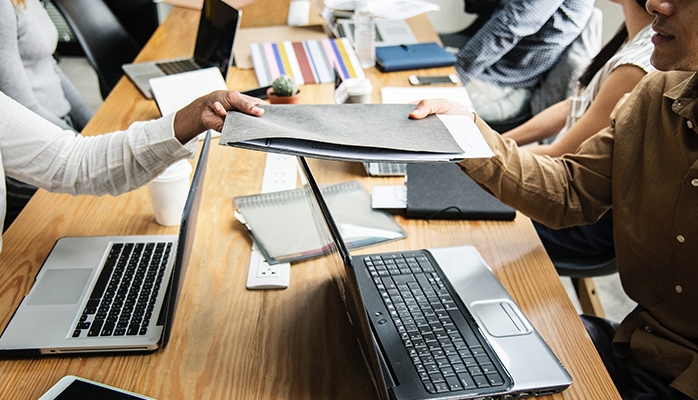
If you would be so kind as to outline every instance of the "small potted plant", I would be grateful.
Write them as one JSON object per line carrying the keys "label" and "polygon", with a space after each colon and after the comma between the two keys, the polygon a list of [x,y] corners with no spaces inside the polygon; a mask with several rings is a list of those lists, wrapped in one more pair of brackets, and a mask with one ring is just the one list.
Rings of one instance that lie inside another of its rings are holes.
{"label": "small potted plant", "polygon": [[293,77],[287,75],[283,75],[274,80],[271,86],[267,91],[268,99],[271,104],[297,104],[300,100],[300,94],[297,83]]}

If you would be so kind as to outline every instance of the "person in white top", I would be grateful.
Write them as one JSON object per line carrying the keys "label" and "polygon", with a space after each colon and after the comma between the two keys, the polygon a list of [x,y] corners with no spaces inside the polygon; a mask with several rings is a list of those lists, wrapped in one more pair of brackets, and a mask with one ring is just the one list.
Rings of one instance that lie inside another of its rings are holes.
{"label": "person in white top", "polygon": [[647,0],[612,0],[622,6],[625,22],[619,31],[602,49],[579,79],[579,89],[576,95],[544,110],[525,123],[503,134],[502,137],[514,139],[519,146],[541,141],[547,138],[558,136],[552,144],[533,147],[528,149],[533,153],[555,157],[575,152],[582,142],[609,124],[611,111],[624,94],[629,93],[642,78],[653,69],[649,60],[654,47],[650,41],[652,32],[650,25],[653,18],[644,7]]}
{"label": "person in white top", "polygon": [[[175,161],[191,156],[196,149],[197,136],[208,129],[221,130],[228,110],[238,110],[257,117],[263,114],[263,109],[257,107],[263,100],[228,91],[217,91],[198,99],[179,111],[156,120],[134,123],[126,130],[90,137],[76,136],[72,130],[64,130],[39,116],[0,92],[0,174],[17,179],[53,192],[100,195],[105,194],[117,195],[139,187],[153,179]],[[0,188],[0,221],[4,219],[5,201],[5,188],[3,184]]]}

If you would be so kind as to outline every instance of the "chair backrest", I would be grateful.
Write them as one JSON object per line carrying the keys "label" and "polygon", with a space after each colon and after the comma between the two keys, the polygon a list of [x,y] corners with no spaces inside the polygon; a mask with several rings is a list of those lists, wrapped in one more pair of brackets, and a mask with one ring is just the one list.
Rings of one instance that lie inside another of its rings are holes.
{"label": "chair backrest", "polygon": [[602,42],[602,25],[603,15],[600,9],[594,8],[586,27],[577,38],[567,48],[553,68],[547,73],[540,86],[536,89],[530,102],[531,115],[535,115],[539,112],[552,105],[567,98],[572,95],[578,78],[594,56],[599,52]]}
{"label": "chair backrest", "polygon": [[159,19],[156,2],[152,0],[104,0],[105,3],[114,14],[124,28],[138,44],[142,48],[152,35],[159,25]]}
{"label": "chair backrest", "polygon": [[127,32],[112,12],[102,0],[51,0],[67,21],[86,54],[88,61],[95,70],[98,75],[102,97],[105,98],[116,84],[123,74],[121,65],[132,62],[140,50],[140,46]]}

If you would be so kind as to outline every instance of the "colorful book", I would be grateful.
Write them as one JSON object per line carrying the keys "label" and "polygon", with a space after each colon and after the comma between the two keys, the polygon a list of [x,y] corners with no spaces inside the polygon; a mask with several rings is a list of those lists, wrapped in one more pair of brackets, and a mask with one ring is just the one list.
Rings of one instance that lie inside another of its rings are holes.
{"label": "colorful book", "polygon": [[336,68],[343,80],[349,78],[362,78],[366,76],[360,65],[358,58],[348,39],[327,39],[320,40],[309,40],[301,42],[284,41],[280,42],[252,43],[250,46],[252,59],[256,75],[260,86],[270,85],[276,78],[284,74],[293,76],[298,84],[334,83],[334,69]]}

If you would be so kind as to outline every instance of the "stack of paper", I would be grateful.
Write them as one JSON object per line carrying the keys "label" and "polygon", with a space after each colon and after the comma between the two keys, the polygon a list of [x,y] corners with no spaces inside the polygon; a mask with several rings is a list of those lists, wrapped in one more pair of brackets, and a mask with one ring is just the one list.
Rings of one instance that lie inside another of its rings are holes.
{"label": "stack of paper", "polygon": [[293,77],[299,85],[317,83],[334,83],[334,75],[333,68],[337,69],[342,79],[353,78],[365,78],[365,73],[361,67],[357,56],[348,39],[325,39],[323,40],[310,40],[299,42],[286,41],[282,42],[252,43],[250,47],[252,59],[256,75],[260,86],[268,86],[278,77],[285,74]]}

